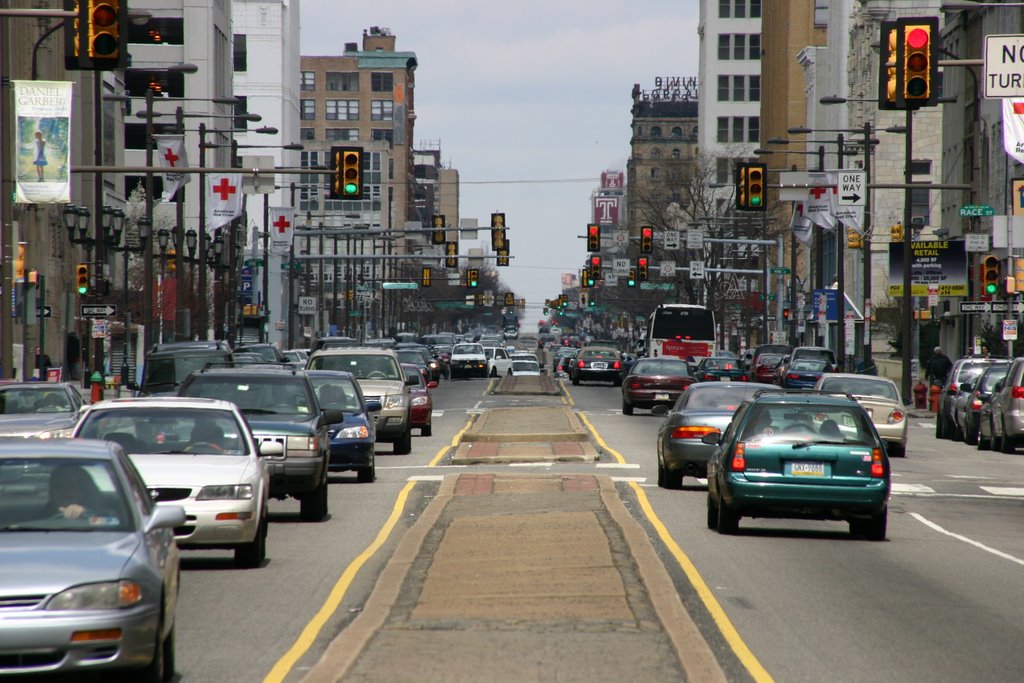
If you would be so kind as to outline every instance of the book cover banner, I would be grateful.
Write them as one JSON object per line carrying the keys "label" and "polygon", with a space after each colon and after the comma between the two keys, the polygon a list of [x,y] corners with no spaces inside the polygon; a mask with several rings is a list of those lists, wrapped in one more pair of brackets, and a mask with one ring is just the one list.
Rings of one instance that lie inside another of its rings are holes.
{"label": "book cover banner", "polygon": [[28,81],[14,81],[16,128],[16,191],[18,203],[42,204],[70,202],[70,122],[72,95],[72,82]]}

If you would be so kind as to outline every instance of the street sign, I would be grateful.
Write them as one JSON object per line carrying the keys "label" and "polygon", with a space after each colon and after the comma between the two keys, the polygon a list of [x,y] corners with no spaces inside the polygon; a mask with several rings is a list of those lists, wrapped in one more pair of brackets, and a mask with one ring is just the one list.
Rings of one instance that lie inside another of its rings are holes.
{"label": "street sign", "polygon": [[691,228],[687,230],[686,239],[686,249],[704,249],[704,228]]}
{"label": "street sign", "polygon": [[52,308],[50,305],[46,305],[41,308],[39,313],[40,317],[45,318],[52,318]]}
{"label": "street sign", "polygon": [[[981,301],[961,301],[959,304],[959,313],[964,314],[987,313],[1006,313],[1009,309],[1007,303],[1003,301],[995,301],[991,302]],[[1020,313],[1024,312],[1024,302],[1016,302],[1014,306],[1014,313]]]}
{"label": "street sign", "polygon": [[1016,320],[1002,320],[1002,337],[1004,341],[1012,341],[1018,339],[1018,324]]}
{"label": "street sign", "polygon": [[302,315],[311,315],[316,313],[316,301],[314,296],[300,296],[298,299],[298,312]]}
{"label": "street sign", "polygon": [[989,98],[1009,98],[1024,97],[1024,82],[1020,77],[1021,67],[1019,62],[1024,61],[1024,35],[993,35],[985,35],[984,88],[984,97]]}
{"label": "street sign", "polygon": [[680,232],[677,230],[668,230],[664,232],[663,247],[667,250],[677,250],[680,245]]}
{"label": "street sign", "polygon": [[864,185],[865,175],[863,171],[840,171],[838,183],[838,200],[837,202],[839,206],[865,206],[866,193]]}
{"label": "street sign", "polygon": [[689,261],[689,271],[690,279],[699,280],[705,278],[705,263],[702,261]]}
{"label": "street sign", "polygon": [[624,277],[628,276],[629,270],[629,258],[615,258],[613,261],[613,275],[619,277]]}
{"label": "street sign", "polygon": [[675,277],[676,261],[661,261],[659,265],[660,269],[660,277]]}
{"label": "street sign", "polygon": [[962,217],[970,217],[993,216],[995,215],[995,211],[993,207],[989,205],[964,205],[959,210],[959,215]]}
{"label": "street sign", "polygon": [[965,251],[970,253],[971,252],[983,253],[989,251],[989,246],[990,236],[987,234],[972,234],[974,233],[964,235],[965,241]]}
{"label": "street sign", "polygon": [[83,304],[81,308],[81,316],[85,318],[102,318],[114,316],[117,312],[117,306],[110,304],[103,304],[93,305]]}
{"label": "street sign", "polygon": [[418,283],[414,282],[383,282],[382,287],[384,289],[418,289]]}
{"label": "street sign", "polygon": [[774,275],[788,275],[791,273],[791,269],[788,267],[770,267],[770,273]]}

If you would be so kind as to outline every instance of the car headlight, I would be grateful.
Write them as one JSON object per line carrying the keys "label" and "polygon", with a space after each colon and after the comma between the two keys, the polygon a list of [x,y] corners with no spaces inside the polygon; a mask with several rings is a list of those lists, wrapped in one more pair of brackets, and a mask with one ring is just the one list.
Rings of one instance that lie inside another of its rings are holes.
{"label": "car headlight", "polygon": [[368,438],[370,434],[368,428],[363,425],[358,425],[360,426],[346,428],[341,430],[337,433],[336,438],[349,439],[363,439]]}
{"label": "car headlight", "polygon": [[62,428],[55,428],[41,431],[33,435],[34,438],[45,439],[68,438],[73,438],[73,428],[60,427]]}
{"label": "car headlight", "polygon": [[288,436],[286,447],[288,451],[314,451],[318,449],[316,438],[307,436]]}
{"label": "car headlight", "polygon": [[419,396],[411,400],[411,406],[419,406],[424,405],[428,402],[428,398],[424,396]]}
{"label": "car headlight", "polygon": [[435,361],[431,361],[428,365],[430,368],[437,369],[438,367],[438,363]]}
{"label": "car headlight", "polygon": [[115,609],[133,606],[142,600],[142,594],[141,587],[137,582],[129,580],[117,581],[83,585],[70,588],[54,596],[47,605],[46,609],[52,611],[77,610]]}
{"label": "car headlight", "polygon": [[253,498],[253,489],[251,484],[238,484],[236,485],[209,485],[202,488],[197,496],[196,500],[248,500]]}
{"label": "car headlight", "polygon": [[406,404],[406,396],[401,394],[387,395],[384,404],[384,408],[403,408]]}

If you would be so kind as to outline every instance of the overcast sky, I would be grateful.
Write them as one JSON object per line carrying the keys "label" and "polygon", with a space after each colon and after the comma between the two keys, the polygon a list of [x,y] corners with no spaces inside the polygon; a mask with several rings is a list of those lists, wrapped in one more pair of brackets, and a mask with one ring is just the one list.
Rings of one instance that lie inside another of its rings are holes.
{"label": "overcast sky", "polygon": [[[464,0],[301,0],[301,54],[306,55],[341,55],[346,42],[361,42],[362,31],[372,26],[388,27],[397,38],[396,50],[416,52],[415,142],[440,141],[443,164],[458,169],[461,180],[461,217],[476,217],[486,226],[492,211],[505,211],[512,257],[510,267],[498,269],[501,280],[532,305],[560,294],[560,273],[578,270],[585,255],[585,241],[578,239],[589,219],[588,201],[602,170],[624,170],[629,151],[631,92],[634,83],[651,90],[657,76],[698,76],[698,0],[521,0],[509,3]],[[527,309],[530,319],[539,317],[540,309]],[[551,180],[547,183],[489,182]]]}

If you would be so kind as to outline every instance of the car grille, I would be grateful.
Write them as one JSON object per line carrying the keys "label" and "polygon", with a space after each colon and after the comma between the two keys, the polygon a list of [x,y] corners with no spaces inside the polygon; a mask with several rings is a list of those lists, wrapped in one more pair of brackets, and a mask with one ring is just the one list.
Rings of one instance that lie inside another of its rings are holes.
{"label": "car grille", "polygon": [[31,609],[39,605],[46,599],[47,595],[24,595],[20,596],[10,596],[0,597],[0,611],[6,610],[23,609]]}
{"label": "car grille", "polygon": [[8,653],[0,654],[0,671],[13,671],[34,669],[56,665],[62,661],[66,655],[63,650],[51,650],[47,651],[37,651],[22,653]]}
{"label": "car grille", "polygon": [[373,401],[383,402],[383,397],[379,395],[364,395],[364,400],[368,402]]}
{"label": "car grille", "polygon": [[154,487],[149,489],[152,497],[155,502],[168,502],[182,500],[187,498],[191,495],[192,489],[188,488],[160,487]]}

